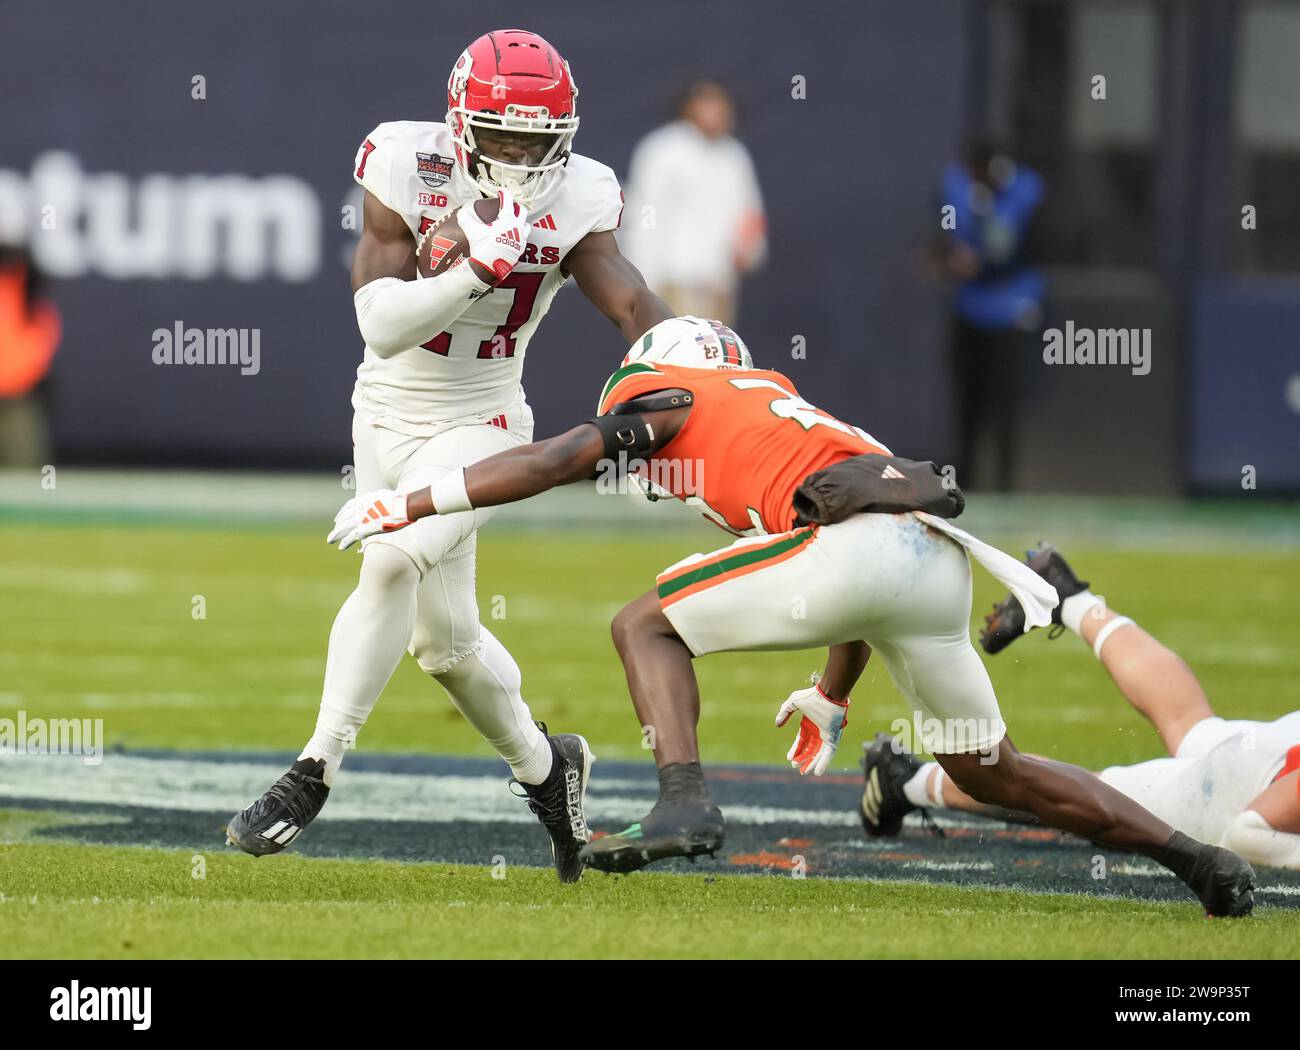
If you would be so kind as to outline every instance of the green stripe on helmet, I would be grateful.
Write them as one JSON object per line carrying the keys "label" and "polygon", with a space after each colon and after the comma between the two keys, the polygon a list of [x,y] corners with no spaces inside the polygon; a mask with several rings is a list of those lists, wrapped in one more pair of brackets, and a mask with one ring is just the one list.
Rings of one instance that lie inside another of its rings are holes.
{"label": "green stripe on helmet", "polygon": [[597,403],[597,412],[601,411],[600,407],[613,389],[624,379],[632,375],[644,373],[658,374],[658,370],[648,363],[634,362],[620,368],[610,376],[603,388]]}

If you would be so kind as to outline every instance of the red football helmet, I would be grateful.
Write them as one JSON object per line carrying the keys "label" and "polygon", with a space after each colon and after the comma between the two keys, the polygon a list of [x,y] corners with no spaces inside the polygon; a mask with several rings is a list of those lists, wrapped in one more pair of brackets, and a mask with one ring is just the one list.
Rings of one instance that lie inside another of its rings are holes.
{"label": "red football helmet", "polygon": [[[499,189],[507,189],[525,204],[539,200],[559,182],[579,120],[576,114],[577,90],[567,63],[552,45],[536,34],[519,29],[492,31],[475,40],[460,56],[449,77],[447,123],[455,142],[455,163],[474,185],[487,196],[495,196]],[[475,128],[551,136],[554,140],[538,164],[509,163],[485,155],[475,142]]]}

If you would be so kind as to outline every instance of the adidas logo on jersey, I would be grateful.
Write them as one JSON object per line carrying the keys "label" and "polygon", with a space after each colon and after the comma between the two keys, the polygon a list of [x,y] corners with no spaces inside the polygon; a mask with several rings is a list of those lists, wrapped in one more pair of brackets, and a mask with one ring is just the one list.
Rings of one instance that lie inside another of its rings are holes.
{"label": "adidas logo on jersey", "polygon": [[556,231],[557,226],[552,214],[548,213],[539,220],[533,223],[534,228]]}
{"label": "adidas logo on jersey", "polygon": [[890,464],[885,467],[880,476],[883,479],[906,479],[906,475]]}

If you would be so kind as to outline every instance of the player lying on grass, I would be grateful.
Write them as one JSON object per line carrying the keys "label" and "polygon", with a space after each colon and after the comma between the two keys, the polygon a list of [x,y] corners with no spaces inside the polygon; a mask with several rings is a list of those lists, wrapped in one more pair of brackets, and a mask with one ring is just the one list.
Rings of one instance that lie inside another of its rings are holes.
{"label": "player lying on grass", "polygon": [[[1028,565],[1055,587],[1062,600],[1052,617],[1089,645],[1131,705],[1152,722],[1171,757],[1108,768],[1095,775],[1170,825],[1196,839],[1219,844],[1260,865],[1300,870],[1300,710],[1270,722],[1223,719],[1215,714],[1199,682],[1185,661],[1128,618],[1113,611],[1076,576],[1059,551],[1047,545],[1029,554]],[[906,814],[916,808],[942,807],[1003,818],[1009,815],[981,803],[953,783],[938,763],[920,763],[882,733],[867,749],[862,817],[868,835],[896,835]],[[1008,596],[987,619],[980,641],[991,654],[999,652],[1023,633],[1023,613],[1015,596]]]}
{"label": "player lying on grass", "polygon": [[[608,470],[632,453],[634,471],[696,505],[717,525],[747,537],[711,554],[692,556],[660,573],[656,587],[616,615],[612,630],[641,726],[652,727],[661,796],[649,814],[622,832],[596,840],[582,850],[582,858],[598,870],[631,871],[659,858],[711,853],[724,842],[723,818],[705,786],[697,745],[699,694],[691,660],[710,652],[831,648],[819,684],[793,693],[778,710],[777,725],[800,713],[799,734],[787,757],[802,772],[822,773],[830,763],[845,724],[850,694],[873,650],[882,656],[899,690],[924,714],[945,726],[935,749],[946,772],[970,795],[992,805],[1028,810],[1047,824],[1150,857],[1176,871],[1213,915],[1244,915],[1252,906],[1253,870],[1230,851],[1194,841],[1080,768],[1020,754],[1009,741],[987,673],[968,636],[971,596],[969,551],[1017,594],[1029,624],[1047,625],[1057,594],[1029,568],[928,513],[856,513],[824,526],[796,523],[795,494],[824,490],[815,482],[875,454],[902,463],[864,432],[803,401],[788,378],[774,371],[757,371],[736,333],[718,323],[678,317],[658,324],[637,342],[601,393],[598,417],[554,438],[493,456],[414,492],[374,492],[346,504],[329,539],[343,546],[426,517],[512,502]],[[876,484],[900,471],[876,466]]]}

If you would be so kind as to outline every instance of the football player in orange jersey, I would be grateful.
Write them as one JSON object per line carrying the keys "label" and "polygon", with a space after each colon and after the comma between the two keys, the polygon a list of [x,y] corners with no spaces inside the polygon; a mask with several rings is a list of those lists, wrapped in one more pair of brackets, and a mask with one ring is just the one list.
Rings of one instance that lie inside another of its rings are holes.
{"label": "football player in orange jersey", "polygon": [[1049,623],[1057,592],[1031,569],[929,513],[859,513],[827,526],[795,524],[794,492],[810,474],[861,455],[890,453],[869,435],[811,405],[777,372],[756,370],[741,339],[720,323],[685,317],[661,322],[640,338],[603,390],[597,417],[557,437],[494,455],[413,493],[376,492],[348,501],[328,538],[341,547],[432,514],[456,514],[518,500],[619,467],[653,481],[741,538],[721,550],[688,558],[659,574],[656,587],[624,608],[613,620],[613,634],[641,725],[653,727],[661,797],[648,815],[622,832],[593,841],[581,852],[588,865],[607,871],[629,871],[661,858],[714,852],[724,841],[724,822],[704,783],[697,744],[699,694],[691,660],[711,652],[830,648],[819,682],[792,694],[777,710],[778,727],[799,712],[800,730],[786,758],[804,774],[827,769],[845,725],[850,693],[873,651],[882,657],[897,687],[935,732],[925,743],[953,782],[978,801],[1031,812],[1045,824],[1156,859],[1185,881],[1212,915],[1244,915],[1253,907],[1254,872],[1229,850],[1195,841],[1080,768],[1019,753],[1009,740],[986,669],[970,642],[971,582],[968,553],[1009,586],[1025,613],[1024,629]]}

